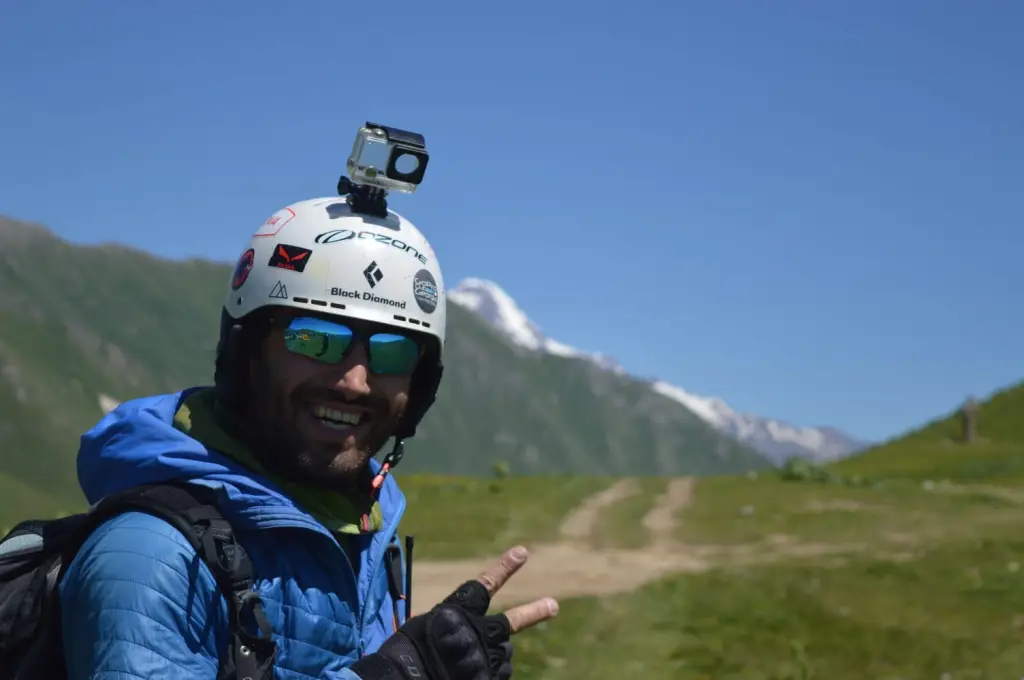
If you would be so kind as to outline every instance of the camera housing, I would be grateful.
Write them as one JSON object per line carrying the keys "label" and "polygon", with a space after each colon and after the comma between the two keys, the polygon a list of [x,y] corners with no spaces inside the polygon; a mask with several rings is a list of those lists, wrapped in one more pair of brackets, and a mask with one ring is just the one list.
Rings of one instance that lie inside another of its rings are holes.
{"label": "camera housing", "polygon": [[346,166],[352,183],[388,191],[397,191],[403,193],[413,193],[422,181],[429,159],[423,135],[416,133],[367,121],[358,131]]}

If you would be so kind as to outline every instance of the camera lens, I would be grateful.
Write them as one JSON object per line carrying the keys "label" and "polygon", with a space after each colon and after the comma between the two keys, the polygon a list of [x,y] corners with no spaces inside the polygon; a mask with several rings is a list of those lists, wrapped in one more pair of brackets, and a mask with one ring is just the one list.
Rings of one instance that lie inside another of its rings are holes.
{"label": "camera lens", "polygon": [[419,159],[408,153],[402,154],[395,160],[395,170],[402,175],[408,175],[414,172],[419,165]]}

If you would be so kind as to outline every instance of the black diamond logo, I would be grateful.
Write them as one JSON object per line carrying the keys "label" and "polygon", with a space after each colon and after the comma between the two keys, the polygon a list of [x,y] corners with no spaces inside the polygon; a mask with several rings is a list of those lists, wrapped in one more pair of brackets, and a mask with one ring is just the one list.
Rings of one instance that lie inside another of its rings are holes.
{"label": "black diamond logo", "polygon": [[377,264],[374,260],[363,272],[364,276],[371,288],[373,288],[383,279],[383,272],[378,268]]}

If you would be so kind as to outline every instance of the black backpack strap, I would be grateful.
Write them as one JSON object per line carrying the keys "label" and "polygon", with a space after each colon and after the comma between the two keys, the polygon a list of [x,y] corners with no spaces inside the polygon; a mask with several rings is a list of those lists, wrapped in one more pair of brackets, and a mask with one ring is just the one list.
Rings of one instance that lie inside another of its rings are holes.
{"label": "black backpack strap", "polygon": [[[219,589],[228,602],[230,640],[226,654],[221,656],[218,680],[240,679],[267,680],[272,677],[276,648],[260,597],[253,587],[254,572],[250,559],[236,539],[232,527],[217,508],[215,491],[206,487],[181,483],[135,487],[103,499],[89,511],[94,520],[88,524],[92,527],[121,513],[132,511],[145,512],[159,517],[178,529],[211,570]],[[259,632],[256,636],[249,634],[245,628],[253,623]]]}
{"label": "black backpack strap", "polygon": [[[400,626],[411,617],[412,565],[412,557],[414,541],[412,535],[405,535],[405,571],[403,580],[402,552],[396,534],[386,548],[384,556],[388,590],[392,600],[393,612],[393,627],[397,631]],[[404,603],[404,617],[399,615],[399,602]]]}
{"label": "black backpack strap", "polygon": [[397,632],[402,622],[402,618],[399,613],[399,604],[406,598],[403,589],[401,550],[397,543],[393,542],[386,547],[384,555],[385,565],[385,571],[388,589],[392,601],[393,631]]}

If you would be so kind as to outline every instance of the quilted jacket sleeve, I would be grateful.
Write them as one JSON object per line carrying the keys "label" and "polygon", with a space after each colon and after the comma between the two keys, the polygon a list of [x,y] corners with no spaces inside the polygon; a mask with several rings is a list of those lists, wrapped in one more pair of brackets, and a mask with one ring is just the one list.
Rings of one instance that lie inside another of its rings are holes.
{"label": "quilted jacket sleeve", "polygon": [[107,522],[94,532],[74,559],[61,586],[62,627],[69,680],[129,680],[135,678],[188,678],[192,680],[216,679],[219,653],[226,640],[226,603],[217,590],[212,574],[177,530],[159,518],[143,513],[126,513]]}

